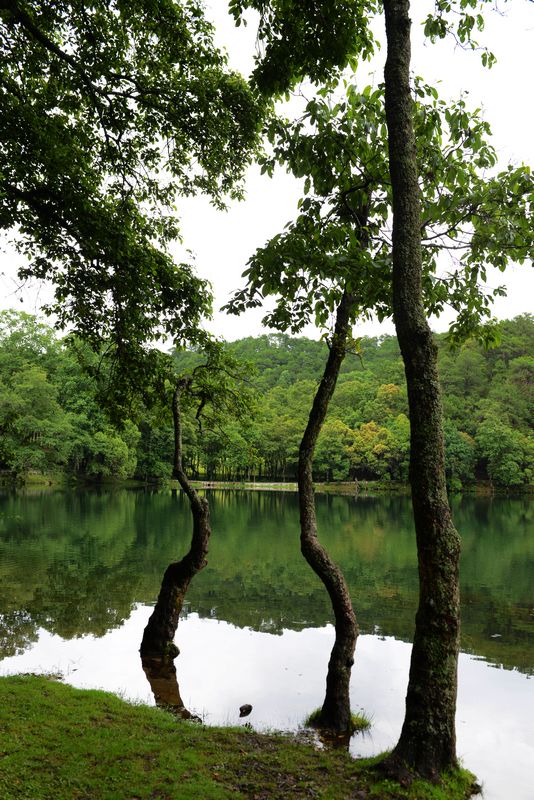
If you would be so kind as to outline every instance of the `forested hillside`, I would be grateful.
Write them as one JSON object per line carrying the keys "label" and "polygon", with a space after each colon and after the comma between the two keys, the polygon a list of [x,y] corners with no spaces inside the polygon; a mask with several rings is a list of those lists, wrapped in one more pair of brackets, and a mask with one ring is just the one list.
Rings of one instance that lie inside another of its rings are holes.
{"label": "forested hillside", "polygon": [[[90,377],[80,366],[79,354],[68,340],[59,340],[50,328],[29,315],[4,311],[0,316],[0,469],[6,478],[25,479],[30,473],[65,474],[75,479],[137,478],[145,481],[169,477],[172,458],[172,420],[168,401],[147,407],[138,400],[120,420],[105,413],[106,381]],[[498,324],[499,344],[488,352],[472,342],[455,352],[449,349],[443,336],[438,336],[446,421],[447,473],[451,489],[485,479],[497,487],[515,488],[532,483],[534,472],[534,439],[532,433],[534,397],[534,316],[524,315]],[[216,424],[199,424],[191,413],[184,424],[184,452],[192,476],[236,480],[289,480],[294,478],[299,444],[317,380],[322,373],[327,347],[325,343],[278,334],[244,339],[226,345],[233,356],[248,363],[248,387],[256,400],[246,423],[219,417]],[[409,429],[403,368],[395,337],[363,338],[360,355],[346,359],[316,453],[315,474],[316,480],[406,481],[408,477]],[[201,358],[195,353],[176,354],[177,371],[192,369]]]}

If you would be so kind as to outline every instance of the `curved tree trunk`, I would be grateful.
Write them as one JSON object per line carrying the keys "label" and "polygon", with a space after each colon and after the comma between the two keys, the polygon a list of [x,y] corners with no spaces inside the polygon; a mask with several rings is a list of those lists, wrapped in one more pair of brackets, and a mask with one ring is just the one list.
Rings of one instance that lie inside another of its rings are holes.
{"label": "curved tree trunk", "polygon": [[407,767],[426,777],[434,778],[446,768],[456,767],[455,719],[459,638],[459,537],[452,522],[446,490],[441,398],[437,367],[437,349],[424,312],[421,283],[422,277],[420,210],[416,149],[412,119],[413,107],[409,82],[410,54],[409,0],[384,0],[388,50],[385,71],[385,96],[389,143],[390,170],[393,193],[393,302],[396,331],[405,366],[410,414],[411,436],[410,476],[419,565],[419,599],[404,722],[399,742],[385,765],[396,772]]}
{"label": "curved tree trunk", "polygon": [[180,401],[181,393],[188,387],[189,379],[182,379],[177,384],[173,398],[173,416],[175,440],[173,474],[189,499],[193,520],[193,529],[190,550],[179,562],[172,563],[166,568],[156,605],[144,631],[140,650],[142,657],[174,658],[180,653],[173,640],[175,635],[185,595],[192,578],[207,564],[206,558],[211,533],[209,507],[208,501],[199,495],[189,482],[182,466],[182,443]]}
{"label": "curved tree trunk", "polygon": [[335,641],[329,661],[324,702],[316,725],[342,733],[351,729],[351,721],[349,688],[358,628],[348,588],[340,568],[333,562],[325,549],[318,540],[312,469],[314,449],[334,390],[341,365],[345,355],[350,328],[350,313],[355,299],[345,291],[337,311],[335,331],[323,377],[316,393],[306,429],[301,442],[299,452],[298,479],[301,535],[301,551],[309,564],[324,584],[329,594],[335,616]]}

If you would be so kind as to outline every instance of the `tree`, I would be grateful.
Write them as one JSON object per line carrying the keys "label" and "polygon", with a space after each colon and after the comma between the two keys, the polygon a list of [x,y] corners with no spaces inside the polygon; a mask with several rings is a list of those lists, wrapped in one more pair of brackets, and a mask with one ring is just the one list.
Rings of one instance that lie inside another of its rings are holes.
{"label": "tree", "polygon": [[226,354],[221,343],[205,337],[205,359],[188,373],[176,375],[172,359],[161,356],[162,367],[167,373],[167,390],[171,397],[174,439],[172,477],[176,479],[189,500],[193,523],[193,528],[190,548],[180,561],[171,563],[165,571],[155,607],[144,630],[140,651],[143,659],[159,660],[162,669],[179,654],[174,639],[185,595],[191,581],[197,573],[205,567],[211,533],[210,513],[208,500],[193,487],[184,468],[182,440],[182,407],[184,403],[194,404],[198,421],[211,410],[211,423],[219,421],[221,414],[232,408],[234,415],[244,414],[250,409],[248,392],[236,388],[236,383],[243,380],[244,368]]}
{"label": "tree", "polygon": [[522,355],[508,361],[508,367],[502,362],[495,368],[493,385],[488,395],[491,400],[497,401],[500,406],[506,409],[506,415],[513,425],[520,429],[527,429],[534,418],[534,357],[527,355]]}
{"label": "tree", "polygon": [[[59,341],[51,328],[29,315],[6,311],[0,319],[0,373],[2,384],[1,422],[2,443],[0,447],[2,467],[18,479],[25,480],[29,472],[39,472],[46,475],[61,472],[89,479],[131,477],[135,468],[138,428],[124,417],[121,421],[121,430],[111,424],[96,401],[96,384],[88,375],[83,373],[73,352],[74,340],[72,336]],[[75,347],[81,348],[78,340]]]}
{"label": "tree", "polygon": [[[330,315],[335,315],[335,329],[328,341],[330,352],[300,448],[299,485],[301,504],[301,548],[306,551],[306,528],[315,543],[317,536],[312,517],[311,463],[315,446],[349,341],[354,320],[374,312],[381,318],[395,311],[391,299],[391,246],[388,223],[392,199],[386,156],[387,148],[383,92],[365,88],[360,94],[350,83],[343,98],[336,95],[337,83],[333,81],[308,102],[303,117],[294,123],[272,122],[268,129],[274,155],[263,160],[264,170],[272,172],[275,160],[286,164],[297,177],[306,177],[298,218],[251,257],[247,271],[248,286],[236,294],[229,307],[233,312],[260,304],[266,295],[276,295],[279,301],[266,318],[270,326],[296,331],[311,318],[327,328]],[[486,313],[490,300],[470,275],[482,267],[481,260],[493,246],[476,227],[470,238],[460,227],[468,203],[473,219],[493,204],[494,183],[487,185],[477,172],[465,163],[464,128],[459,124],[470,125],[473,135],[468,147],[481,165],[491,165],[495,157],[482,136],[486,128],[480,118],[466,115],[463,101],[445,108],[432,88],[418,82],[417,127],[422,169],[434,174],[433,180],[417,189],[422,194],[426,244],[419,280],[422,313],[440,313],[446,300],[458,310],[457,333],[471,328],[479,315]],[[361,477],[380,477],[390,470],[393,437],[389,430],[372,423],[356,434],[353,448],[355,469],[363,465]],[[455,246],[459,235],[475,243],[469,257],[442,281],[437,276],[437,256],[440,249]],[[392,415],[401,394],[395,387],[384,385],[377,393],[376,401],[386,415]],[[308,556],[320,573],[326,555]],[[516,218],[524,224],[527,202],[524,197]],[[440,145],[443,133],[452,141],[446,153]],[[421,252],[421,232],[418,228],[418,247]]]}
{"label": "tree", "polygon": [[182,457],[181,402],[183,393],[191,387],[191,378],[181,376],[176,383],[172,395],[172,407],[174,426],[174,442],[173,475],[179,482],[181,487],[189,500],[193,522],[193,529],[190,549],[180,561],[171,563],[165,571],[155,607],[144,630],[140,651],[143,659],[159,659],[162,665],[170,664],[180,651],[173,642],[185,595],[192,578],[207,565],[206,559],[211,531],[208,501],[199,495],[190,483],[183,468]]}
{"label": "tree", "polygon": [[68,416],[57,402],[57,389],[49,382],[45,370],[36,366],[30,365],[23,368],[13,376],[9,387],[5,387],[1,392],[0,430],[2,434],[2,443],[0,447],[0,464],[15,476],[24,478],[30,471],[45,473],[52,472],[65,465],[69,458],[73,443],[73,430]]}
{"label": "tree", "polygon": [[[313,188],[315,196],[301,199],[299,217],[251,258],[247,272],[248,286],[234,297],[229,307],[233,314],[248,306],[258,306],[265,295],[278,295],[278,303],[266,318],[272,327],[297,331],[312,317],[326,329],[331,312],[335,317],[334,329],[328,340],[329,351],[321,380],[316,390],[299,448],[298,475],[301,552],[328,590],[335,617],[336,636],[328,667],[325,698],[316,724],[340,732],[347,732],[351,726],[349,686],[358,629],[348,587],[342,572],[319,542],[313,488],[313,461],[316,446],[346,353],[358,346],[351,336],[354,319],[382,301],[384,281],[380,246],[371,242],[371,231],[380,230],[387,208],[384,198],[383,180],[385,164],[379,138],[361,112],[362,106],[375,113],[377,94],[349,92],[344,108],[347,112],[339,124],[327,100],[312,100],[307,105],[305,119],[293,125],[274,121],[268,130],[275,156],[264,161],[264,168],[271,173],[276,161],[285,162],[296,176],[306,176],[305,194]],[[349,129],[351,136],[362,140],[362,151],[355,154],[345,146]],[[318,127],[317,135],[307,133],[305,120]]]}
{"label": "tree", "polygon": [[53,375],[59,370],[64,357],[61,344],[51,329],[28,314],[10,311],[0,313],[0,376],[2,387],[0,391],[0,467],[8,471],[18,479],[24,479],[30,471],[43,472],[54,472],[66,467],[73,446],[74,434],[71,418],[59,401],[59,389]]}
{"label": "tree", "polygon": [[467,433],[458,430],[454,424],[448,420],[445,420],[444,429],[445,455],[445,466],[448,485],[450,489],[461,489],[463,484],[472,482],[474,475],[475,451],[475,442]]}
{"label": "tree", "polygon": [[534,461],[534,451],[532,434],[528,436],[523,435],[520,431],[515,430],[500,417],[488,416],[478,427],[476,437],[476,445],[481,459],[486,469],[487,475],[493,484],[510,489],[532,480]]}
{"label": "tree", "polygon": [[350,469],[350,447],[354,437],[353,431],[339,419],[327,419],[321,431],[317,444],[314,461],[314,471],[325,476],[327,480],[345,480],[349,477]]}
{"label": "tree", "polygon": [[[407,765],[418,773],[432,778],[457,765],[455,727],[459,633],[459,563],[460,539],[452,521],[446,490],[442,407],[437,368],[437,349],[427,322],[423,300],[423,262],[421,248],[421,229],[426,227],[426,219],[419,200],[421,175],[424,169],[417,157],[414,108],[410,84],[410,24],[408,0],[384,0],[387,46],[385,73],[385,104],[393,201],[393,305],[396,330],[405,366],[411,425],[410,476],[418,552],[420,591],[403,728],[398,743],[387,760],[387,766],[397,773]],[[467,264],[474,265],[474,277],[486,275],[480,247],[489,261],[503,270],[512,251],[522,261],[532,249],[532,239],[526,227],[530,216],[528,201],[521,218],[516,219],[513,213],[500,230],[504,214],[495,208],[494,213],[486,216],[485,203],[492,204],[501,189],[490,180],[468,210],[468,219],[474,231],[468,238]],[[466,303],[467,314],[456,321],[457,332],[465,334],[483,311],[482,305]],[[460,15],[459,32],[462,41],[469,41],[473,18],[464,13]],[[493,231],[499,231],[503,249],[495,250],[482,227],[485,221]],[[532,181],[528,167],[519,171],[523,199],[527,197]],[[517,187],[513,183],[504,186],[513,198]],[[427,29],[442,34],[427,21]]]}
{"label": "tree", "polygon": [[[201,340],[200,321],[211,309],[207,283],[195,276],[190,264],[175,265],[166,248],[180,233],[173,213],[176,200],[202,190],[221,207],[226,196],[240,196],[239,179],[258,143],[259,129],[266,107],[240,76],[227,70],[225,58],[214,46],[211,26],[205,21],[201,1],[99,0],[88,5],[82,0],[58,4],[45,0],[29,4],[13,0],[0,2],[0,140],[0,228],[17,231],[18,248],[32,259],[20,276],[47,279],[55,285],[55,302],[47,309],[56,313],[60,327],[68,324],[101,358],[110,389],[107,406],[119,415],[140,393],[148,406],[164,386],[166,363],[153,341],[166,337],[179,344]],[[194,520],[191,552],[166,571],[154,614],[143,639],[142,651],[170,652],[183,596],[192,576],[204,565],[210,531],[208,503],[189,484],[182,465],[180,401],[191,381],[180,378],[174,387],[173,406],[175,441],[174,472],[190,501]],[[118,441],[101,433],[98,443],[98,462],[117,464],[126,454]]]}
{"label": "tree", "polygon": [[433,778],[445,769],[457,766],[455,730],[455,720],[459,639],[459,562],[460,540],[452,521],[446,491],[441,399],[437,369],[437,349],[428,325],[423,304],[421,234],[421,207],[419,199],[419,171],[413,121],[413,107],[410,83],[410,22],[408,0],[384,0],[384,6],[388,47],[385,71],[385,104],[393,201],[393,302],[395,326],[405,366],[411,425],[410,478],[418,551],[420,592],[412,654],[404,723],[398,743],[386,762],[396,772],[408,765],[422,775]]}
{"label": "tree", "polygon": [[301,539],[301,550],[305,559],[324,584],[330,598],[335,617],[335,639],[328,666],[325,697],[316,723],[321,727],[341,733],[351,732],[350,689],[350,680],[358,629],[349,589],[342,571],[334,562],[318,538],[313,482],[313,461],[316,444],[327,412],[329,402],[334,392],[340,368],[350,340],[351,319],[354,312],[355,297],[346,290],[337,308],[335,327],[330,345],[330,351],[321,381],[314,397],[308,420],[299,449],[298,478]]}
{"label": "tree", "polygon": [[387,425],[392,437],[390,445],[390,471],[391,477],[395,480],[404,481],[408,480],[409,466],[410,436],[410,425],[408,417],[402,413],[397,416]]}
{"label": "tree", "polygon": [[393,436],[387,428],[373,421],[361,425],[355,433],[350,450],[351,464],[358,479],[375,479],[384,477],[387,473],[392,454],[393,442]]}
{"label": "tree", "polygon": [[406,395],[397,384],[388,383],[380,385],[377,390],[374,398],[364,408],[364,417],[369,420],[376,419],[385,422],[400,413],[404,413],[407,409]]}
{"label": "tree", "polygon": [[[481,139],[488,126],[479,125],[474,143],[477,157],[467,170],[460,165],[472,143],[464,125],[450,125],[449,146],[443,146],[438,113],[427,116],[427,128],[418,125],[418,107],[413,103],[410,82],[410,22],[408,0],[384,0],[388,53],[385,71],[385,106],[393,211],[392,266],[393,312],[407,378],[411,431],[411,482],[420,571],[420,604],[417,616],[405,721],[399,741],[387,763],[396,773],[407,765],[421,774],[434,777],[444,769],[456,766],[454,721],[459,624],[458,567],[459,538],[452,523],[446,493],[441,403],[437,370],[437,352],[426,318],[426,310],[439,311],[452,296],[459,302],[460,310],[452,332],[459,340],[478,327],[481,317],[488,314],[489,300],[478,286],[479,277],[484,278],[486,261],[504,269],[511,254],[522,261],[533,248],[529,204],[533,184],[529,169],[507,170],[513,181],[484,180],[475,169],[495,164],[495,156]],[[242,6],[254,6],[263,11],[259,37],[265,39],[265,53],[255,72],[263,90],[286,91],[307,73],[315,80],[326,77],[331,69],[370,51],[367,15],[375,6],[338,5],[339,18],[323,37],[317,32],[317,19],[335,6],[336,2],[313,3],[305,7],[262,0],[233,2],[237,16]],[[450,240],[465,254],[459,268],[443,281],[436,280],[436,254]],[[460,1],[457,28],[459,39],[474,46],[470,32],[484,21],[465,10],[471,4]],[[426,22],[426,32],[430,37],[443,36],[452,28],[447,18],[452,4],[445,3]],[[291,36],[297,44],[294,57],[276,72],[283,35]],[[435,183],[436,201],[422,210],[419,198],[421,189],[430,183],[429,200],[437,171],[448,190]],[[343,38],[336,38],[353,11],[353,38],[343,58]],[[312,67],[301,48],[312,34],[319,40],[311,45],[316,58]],[[504,197],[521,199],[518,217],[512,204],[511,216],[502,213]],[[428,236],[428,226],[436,223],[439,217],[446,226],[433,236]],[[434,88],[415,86],[416,93],[437,96]],[[422,258],[421,239],[429,240],[428,258]],[[455,203],[454,188],[461,189],[461,202]],[[469,114],[456,116],[470,127]],[[361,230],[361,217],[355,216],[357,236]],[[474,179],[478,191],[473,195],[469,188]],[[330,54],[321,48],[327,41],[331,46]],[[291,284],[284,274],[282,290]],[[360,142],[355,136],[351,144],[359,148]],[[484,52],[486,64],[493,59]]]}
{"label": "tree", "polygon": [[21,312],[8,310],[0,312],[0,372],[4,381],[8,381],[16,372],[30,364],[46,369],[56,367],[60,346],[56,336],[50,327],[37,320],[34,316]]}
{"label": "tree", "polygon": [[168,243],[180,235],[173,208],[177,199],[202,190],[221,206],[226,196],[240,196],[239,177],[255,149],[264,108],[241,77],[227,69],[225,58],[213,45],[213,30],[204,18],[201,3],[139,0],[54,3],[47,0],[28,3],[6,0],[0,4],[1,55],[0,80],[1,111],[0,116],[0,229],[16,232],[16,245],[31,261],[19,271],[21,278],[45,278],[55,285],[55,300],[47,310],[56,312],[59,326],[68,324],[98,351],[102,342],[112,340],[120,357],[140,384],[146,371],[146,347],[162,334],[180,340],[194,334],[201,316],[209,310],[209,291],[188,264],[175,264],[167,251]]}

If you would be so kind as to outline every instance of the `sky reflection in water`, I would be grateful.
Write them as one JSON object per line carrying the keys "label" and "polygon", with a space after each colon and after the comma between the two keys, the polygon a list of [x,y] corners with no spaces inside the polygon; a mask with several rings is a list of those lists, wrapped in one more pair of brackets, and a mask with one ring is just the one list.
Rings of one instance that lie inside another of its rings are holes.
{"label": "sky reflection in water", "polygon": [[[328,657],[333,639],[333,627],[305,628],[301,631],[285,630],[279,635],[255,631],[214,619],[199,618],[195,612],[180,621],[177,638],[182,653],[175,662],[180,690],[185,706],[211,724],[239,724],[239,705],[250,702],[254,709],[246,721],[258,729],[294,729],[322,702]],[[534,760],[534,684],[530,678],[514,670],[501,670],[464,653],[460,658],[457,726],[459,755],[484,784],[484,800],[533,800],[531,771]],[[22,655],[6,659],[0,663],[0,673],[51,671],[64,674],[66,682],[78,687],[102,688],[151,705],[154,699],[137,654],[142,632],[151,608],[140,604],[121,628],[111,631],[102,637],[84,636],[66,641],[41,629],[38,642]],[[371,733],[352,738],[351,752],[365,757],[395,745],[402,723],[411,645],[388,637],[361,635],[358,641],[351,690],[353,710],[363,709],[372,719]]]}

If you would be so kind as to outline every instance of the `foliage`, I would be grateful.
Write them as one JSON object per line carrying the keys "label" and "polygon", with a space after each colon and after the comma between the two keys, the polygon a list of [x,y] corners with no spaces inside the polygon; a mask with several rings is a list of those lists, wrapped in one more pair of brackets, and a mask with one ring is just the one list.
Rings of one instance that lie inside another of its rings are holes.
{"label": "foliage", "polygon": [[200,318],[210,310],[208,285],[196,276],[190,264],[176,264],[167,252],[168,243],[179,236],[174,204],[180,198],[202,190],[220,207],[226,198],[240,196],[239,178],[255,149],[265,108],[241,77],[227,69],[226,58],[213,45],[213,30],[205,19],[200,1],[139,0],[54,3],[46,0],[24,3],[17,0],[3,5],[0,14],[0,141],[0,229],[16,234],[17,247],[31,260],[20,272],[22,278],[46,278],[55,285],[55,299],[48,310],[55,311],[60,326],[68,324],[97,351],[110,338],[122,363],[127,362],[131,380],[139,382],[147,372],[146,351],[157,337],[165,335],[178,340],[194,338]]}
{"label": "foliage", "polygon": [[482,421],[478,429],[476,440],[480,458],[486,463],[486,467],[489,478],[498,485],[512,487],[531,482],[534,475],[534,439],[532,435],[527,436],[505,424],[501,418],[490,416]]}
{"label": "foliage", "polygon": [[[245,419],[253,413],[253,399],[249,386],[251,375],[251,365],[235,357],[228,349],[223,341],[207,336],[202,336],[202,346],[197,348],[195,355],[194,366],[184,370],[185,364],[181,363],[179,351],[174,353],[174,358],[171,357],[172,369],[181,377],[188,376],[188,389],[184,404],[184,408],[191,407],[194,411],[196,420],[201,424],[205,424],[211,428],[221,428],[229,417],[239,420]],[[169,375],[171,387],[174,381]]]}
{"label": "foliage", "polygon": [[51,329],[39,323],[29,315],[12,312],[0,312],[0,374],[1,378],[0,429],[0,468],[22,478],[30,472],[52,473],[58,471],[79,476],[108,477],[128,477],[134,472],[139,434],[133,423],[125,421],[122,432],[113,427],[98,403],[98,388],[94,380],[82,373],[78,362],[68,345],[68,339],[60,343]]}
{"label": "foliage", "polygon": [[[530,346],[534,325],[530,314],[495,326],[501,341],[496,350],[486,350],[482,345],[471,342],[451,352],[445,335],[438,336],[440,372],[448,418],[445,429],[447,449],[447,473],[450,486],[456,489],[480,479],[491,479],[500,487],[514,485],[489,474],[487,458],[480,449],[479,430],[488,413],[500,417],[503,428],[520,442],[521,485],[529,482],[529,443],[532,437],[531,418],[532,385],[525,377],[525,351]],[[406,392],[400,355],[394,337],[361,340],[361,359],[349,355],[342,370],[323,433],[318,443],[315,465],[316,478],[357,479],[364,480],[382,478],[405,481],[408,477],[409,427]],[[288,479],[295,474],[299,440],[315,385],[321,374],[326,352],[326,344],[280,334],[239,341],[228,345],[230,352],[246,355],[257,369],[252,384],[259,396],[255,421],[248,429],[241,426],[242,435],[254,447],[254,456],[248,463],[248,469],[218,469],[218,476],[230,478],[256,476]],[[522,393],[518,401],[509,397],[509,381],[521,375]],[[192,439],[188,445],[200,455],[199,462],[206,464],[202,442]],[[515,343],[511,352],[509,339]],[[390,377],[395,376],[397,382],[391,383]],[[213,466],[208,474],[213,478]]]}
{"label": "foliage", "polygon": [[374,40],[370,25],[372,14],[377,9],[373,1],[362,5],[361,0],[329,0],[321,2],[313,0],[303,3],[296,0],[230,0],[229,9],[239,25],[245,9],[252,8],[260,12],[258,39],[263,45],[261,54],[257,58],[253,75],[261,91],[267,94],[278,94],[286,92],[306,76],[316,82],[324,81],[336,68],[341,68],[350,60],[355,64],[358,56],[369,57],[374,50]]}
{"label": "foliage", "polygon": [[[263,170],[272,175],[277,162],[305,181],[297,218],[251,257],[245,274],[247,286],[236,293],[226,309],[238,314],[248,307],[261,306],[265,297],[275,296],[275,308],[264,317],[264,322],[281,331],[291,329],[294,334],[310,321],[325,329],[345,289],[355,297],[353,320],[375,314],[380,320],[391,315],[391,192],[387,154],[387,137],[382,89],[365,88],[360,92],[347,80],[343,90],[333,81],[307,102],[304,114],[295,122],[273,119],[266,128],[273,153],[262,158]],[[435,89],[416,78],[415,130],[421,179],[424,302],[427,313],[439,316],[447,306],[458,312],[449,336],[457,344],[476,332],[482,341],[491,342],[496,338],[493,326],[481,324],[489,316],[492,298],[506,292],[501,286],[492,291],[485,288],[488,264],[504,270],[511,259],[520,263],[533,256],[534,244],[531,211],[534,182],[528,166],[510,167],[491,175],[497,157],[489,141],[490,129],[478,110],[469,111],[464,100],[449,102],[440,99]]]}
{"label": "foliage", "polygon": [[[167,387],[160,396],[160,404],[145,405],[139,399],[112,424],[102,408],[102,395],[109,382],[100,383],[82,371],[69,339],[59,341],[51,330],[28,315],[5,312],[0,317],[0,426],[0,467],[22,477],[32,471],[57,472],[95,479],[139,476],[142,480],[160,480],[170,477],[173,447],[171,407],[172,375],[195,375],[183,419],[184,459],[188,472],[194,476],[247,480],[255,478],[292,479],[295,475],[299,442],[327,350],[325,343],[280,334],[244,339],[223,346],[214,342],[211,357],[199,351],[176,351],[166,369]],[[533,482],[531,356],[534,322],[529,314],[496,325],[500,341],[494,349],[487,350],[472,341],[451,352],[444,335],[438,336],[440,372],[445,400],[446,469],[450,487],[456,489],[480,479],[491,480],[496,487],[517,487]],[[361,338],[361,357],[347,355],[316,452],[315,477],[326,480],[408,480],[409,428],[406,393],[399,350],[394,337]]]}
{"label": "foliage", "polygon": [[[372,34],[371,23],[382,7],[373,0],[305,0],[230,0],[229,6],[237,25],[243,22],[245,9],[254,9],[260,13],[257,37],[262,46],[257,56],[254,77],[261,90],[266,94],[279,94],[287,92],[306,77],[318,84],[330,79],[347,65],[354,69],[360,60],[369,59],[379,47]],[[428,14],[423,31],[432,42],[451,35],[460,46],[480,51],[482,63],[490,68],[495,62],[495,56],[485,47],[479,45],[473,35],[484,30],[483,10],[488,0],[440,0]]]}
{"label": "foliage", "polygon": [[451,422],[447,420],[444,426],[445,450],[445,466],[448,482],[451,488],[456,489],[460,489],[464,483],[468,483],[472,481],[475,468],[475,442],[465,431],[459,431],[457,427]]}

